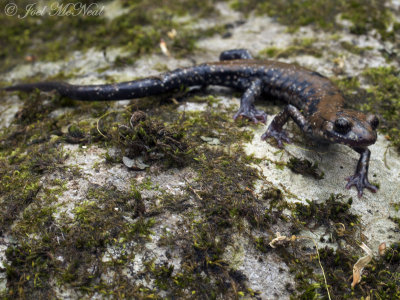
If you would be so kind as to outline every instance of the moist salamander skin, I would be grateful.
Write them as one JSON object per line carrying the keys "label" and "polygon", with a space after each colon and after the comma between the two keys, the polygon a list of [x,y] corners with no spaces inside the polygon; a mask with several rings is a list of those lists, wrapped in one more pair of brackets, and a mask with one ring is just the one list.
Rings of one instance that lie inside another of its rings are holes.
{"label": "moist salamander skin", "polygon": [[277,114],[262,137],[263,140],[272,137],[277,141],[278,147],[283,147],[283,142],[291,142],[282,127],[291,117],[305,134],[312,138],[323,142],[344,144],[350,147],[360,154],[355,174],[349,177],[346,188],[356,187],[361,198],[364,187],[373,192],[377,192],[377,187],[368,182],[368,170],[371,151],[367,147],[375,142],[377,138],[376,129],[379,123],[377,116],[343,108],[345,100],[340,91],[329,79],[318,73],[292,64],[266,60],[262,61],[254,60],[249,52],[245,49],[233,49],[221,53],[220,61],[202,64],[175,70],[155,76],[132,81],[113,84],[93,85],[72,85],[62,82],[43,82],[28,84],[20,84],[4,88],[8,91],[30,91],[37,89],[44,91],[55,90],[63,96],[78,100],[89,101],[130,99],[156,95],[180,89],[183,87],[213,85],[229,87],[243,91],[240,108],[233,118],[244,117],[256,122],[260,121],[265,123],[267,116],[265,112],[255,109],[254,100],[262,94],[281,99],[287,103],[283,111]]}

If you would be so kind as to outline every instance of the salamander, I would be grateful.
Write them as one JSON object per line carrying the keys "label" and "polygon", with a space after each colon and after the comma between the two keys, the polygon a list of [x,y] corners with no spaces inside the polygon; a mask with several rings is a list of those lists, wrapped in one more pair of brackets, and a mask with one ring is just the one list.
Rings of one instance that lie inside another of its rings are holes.
{"label": "salamander", "polygon": [[255,99],[263,94],[284,100],[287,104],[281,112],[276,115],[261,138],[265,141],[268,137],[275,139],[279,148],[283,147],[284,142],[291,142],[283,127],[290,117],[306,135],[320,142],[329,143],[340,143],[348,146],[360,154],[355,174],[347,178],[347,189],[355,186],[360,198],[365,188],[373,192],[377,192],[377,187],[371,184],[368,179],[368,171],[371,152],[368,147],[376,142],[377,136],[376,130],[379,124],[379,119],[374,115],[344,108],[345,101],[339,89],[329,79],[317,72],[291,64],[270,60],[261,61],[255,60],[247,49],[235,49],[221,52],[219,62],[206,63],[185,68],[178,69],[155,76],[132,81],[113,84],[89,85],[73,85],[62,82],[43,82],[27,84],[20,84],[4,88],[7,91],[30,91],[37,89],[44,91],[56,90],[61,95],[74,99],[88,101],[129,99],[161,94],[179,89],[183,87],[213,85],[229,87],[243,91],[238,112],[234,115],[234,119],[241,117],[249,119],[254,122],[266,122],[267,116],[265,112],[257,109],[254,105]]}

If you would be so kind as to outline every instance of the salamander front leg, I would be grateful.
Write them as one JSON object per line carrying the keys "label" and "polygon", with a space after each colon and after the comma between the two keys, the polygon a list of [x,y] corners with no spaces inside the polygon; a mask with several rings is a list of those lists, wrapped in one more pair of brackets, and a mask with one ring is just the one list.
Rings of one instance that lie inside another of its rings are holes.
{"label": "salamander front leg", "polygon": [[221,61],[229,60],[244,59],[253,59],[252,55],[250,53],[247,49],[230,49],[232,50],[228,50],[221,53],[219,59]]}
{"label": "salamander front leg", "polygon": [[247,118],[255,123],[258,123],[258,121],[265,123],[267,119],[267,114],[263,111],[256,109],[254,105],[255,98],[261,94],[262,86],[262,81],[258,78],[256,78],[242,96],[239,110],[234,116],[234,121],[239,117],[243,117]]}
{"label": "salamander front leg", "polygon": [[372,192],[377,192],[378,188],[370,183],[368,179],[368,172],[370,156],[371,152],[368,148],[352,148],[361,155],[360,156],[357,166],[356,171],[354,175],[347,178],[348,184],[347,182],[346,188],[349,189],[354,185],[357,189],[359,198],[363,195],[363,189],[368,188]]}
{"label": "salamander front leg", "polygon": [[266,140],[266,139],[271,137],[275,139],[277,143],[279,148],[283,148],[283,142],[292,143],[286,133],[282,127],[288,120],[290,116],[300,128],[303,132],[307,132],[311,129],[307,121],[298,109],[292,105],[288,104],[284,110],[277,114],[269,126],[267,130],[261,137],[262,140]]}

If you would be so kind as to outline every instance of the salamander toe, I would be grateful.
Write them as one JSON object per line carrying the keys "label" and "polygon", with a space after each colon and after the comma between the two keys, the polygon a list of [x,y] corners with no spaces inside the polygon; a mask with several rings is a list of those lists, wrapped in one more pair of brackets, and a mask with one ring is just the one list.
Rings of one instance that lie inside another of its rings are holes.
{"label": "salamander toe", "polygon": [[265,124],[267,120],[267,115],[264,111],[260,110],[258,110],[253,106],[252,106],[248,108],[242,108],[242,106],[239,110],[233,117],[234,120],[238,119],[239,117],[246,118],[255,123],[261,122]]}
{"label": "salamander toe", "polygon": [[355,186],[358,192],[358,197],[362,197],[364,188],[370,189],[369,190],[374,193],[377,192],[378,188],[370,183],[368,180],[367,176],[361,173],[357,173],[345,179],[349,182],[346,185],[346,189],[350,189],[353,186]]}
{"label": "salamander toe", "polygon": [[271,138],[271,137],[275,139],[279,148],[283,148],[283,144],[284,142],[289,143],[291,143],[291,141],[287,134],[284,130],[279,131],[269,127],[267,131],[261,136],[261,140],[265,141],[267,138]]}

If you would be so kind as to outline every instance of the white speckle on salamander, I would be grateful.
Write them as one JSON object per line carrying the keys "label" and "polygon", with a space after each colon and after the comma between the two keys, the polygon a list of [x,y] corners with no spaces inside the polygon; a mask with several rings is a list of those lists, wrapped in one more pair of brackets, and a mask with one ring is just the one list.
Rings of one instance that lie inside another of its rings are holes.
{"label": "white speckle on salamander", "polygon": [[358,136],[353,132],[350,132],[349,135],[349,139],[356,141],[358,140]]}

